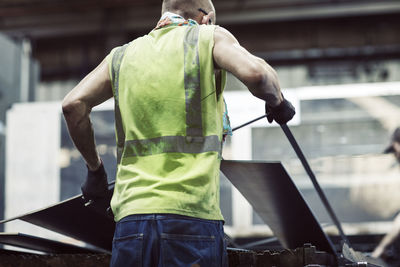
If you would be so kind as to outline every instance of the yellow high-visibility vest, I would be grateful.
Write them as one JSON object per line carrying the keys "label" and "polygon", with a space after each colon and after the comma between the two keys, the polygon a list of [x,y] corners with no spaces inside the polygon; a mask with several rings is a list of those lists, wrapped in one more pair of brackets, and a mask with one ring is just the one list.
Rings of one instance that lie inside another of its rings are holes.
{"label": "yellow high-visibility vest", "polygon": [[214,71],[213,51],[215,26],[207,25],[171,26],[156,30],[123,46],[113,49],[107,59],[109,64],[115,102],[116,135],[117,141],[117,170],[115,187],[111,205],[116,221],[133,214],[168,213],[183,215],[212,220],[223,220],[219,205],[219,170],[221,157],[223,124],[222,119],[224,108],[222,92],[225,85],[226,73],[223,71],[221,81],[216,81]]}

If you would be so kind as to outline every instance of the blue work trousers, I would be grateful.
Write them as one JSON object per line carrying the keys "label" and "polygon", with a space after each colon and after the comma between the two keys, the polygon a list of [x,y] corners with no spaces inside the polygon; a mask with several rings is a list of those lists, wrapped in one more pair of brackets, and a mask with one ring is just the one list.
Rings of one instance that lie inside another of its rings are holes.
{"label": "blue work trousers", "polygon": [[171,214],[151,214],[149,215],[132,215],[124,218],[117,222],[112,247],[111,267],[142,267],[207,267],[228,267],[228,262],[222,221],[207,220]]}

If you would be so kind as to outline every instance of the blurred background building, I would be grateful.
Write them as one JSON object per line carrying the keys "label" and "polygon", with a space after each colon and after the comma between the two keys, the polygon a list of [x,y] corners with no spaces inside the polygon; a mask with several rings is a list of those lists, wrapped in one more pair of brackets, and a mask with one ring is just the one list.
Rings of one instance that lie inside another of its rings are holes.
{"label": "blurred background building", "polygon": [[[400,209],[400,169],[391,156],[382,154],[392,131],[400,122],[400,0],[214,0],[217,13],[217,23],[231,31],[245,48],[264,59],[277,70],[285,96],[295,103],[298,113],[291,127],[339,218],[344,224],[346,233],[383,233],[389,229],[391,221]],[[161,1],[149,0],[50,0],[1,0],[0,8],[0,218],[10,217],[55,203],[78,194],[85,174],[85,165],[70,140],[61,115],[60,101],[84,76],[100,63],[113,47],[121,45],[147,33],[153,29],[160,15]],[[269,125],[264,121],[235,132],[225,145],[224,158],[281,161],[320,220],[328,230],[331,223],[299,162],[279,127]],[[221,204],[226,221],[226,231],[232,236],[270,235],[269,230],[237,191],[226,181],[222,181]],[[225,91],[232,124],[236,126],[263,114],[263,105],[249,94],[241,83],[230,75]],[[115,169],[115,153],[112,102],[108,102],[97,109],[92,116],[100,151],[112,180]]]}

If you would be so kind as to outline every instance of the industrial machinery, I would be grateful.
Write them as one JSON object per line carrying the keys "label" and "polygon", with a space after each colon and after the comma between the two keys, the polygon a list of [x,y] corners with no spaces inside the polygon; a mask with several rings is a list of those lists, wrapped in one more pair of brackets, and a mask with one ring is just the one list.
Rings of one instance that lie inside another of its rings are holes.
{"label": "industrial machinery", "polygon": [[[284,249],[279,251],[255,251],[232,248],[228,248],[230,266],[377,266],[379,263],[351,249],[345,241],[341,248],[337,249],[325,233],[280,162],[222,161],[221,167],[222,175],[226,176],[242,193],[271,228]],[[99,266],[107,266],[111,249],[114,227],[114,222],[108,211],[108,204],[112,194],[113,184],[110,184],[108,198],[101,201],[87,202],[80,195],[47,208],[0,222],[5,223],[16,220],[22,220],[77,239],[89,245],[82,247],[19,233],[1,233],[0,242],[4,244],[22,247],[43,252],[46,255],[34,255],[3,250],[0,254],[1,266],[12,266],[10,262],[22,262],[20,266],[25,266],[24,261],[29,262],[30,266],[36,266],[33,262],[60,262],[71,263],[84,254]]]}

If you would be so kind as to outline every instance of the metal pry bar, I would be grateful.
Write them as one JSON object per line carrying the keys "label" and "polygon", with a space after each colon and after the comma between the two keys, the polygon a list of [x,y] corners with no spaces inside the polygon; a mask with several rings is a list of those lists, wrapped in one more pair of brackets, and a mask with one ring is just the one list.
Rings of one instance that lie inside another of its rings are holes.
{"label": "metal pry bar", "polygon": [[[298,144],[289,128],[286,124],[282,124],[281,127],[302,164],[304,168],[311,180],[321,200],[333,222],[338,230],[342,240],[350,246],[350,244],[343,230],[342,226],[328,200],[318,182],[316,178]],[[261,119],[268,116],[266,114],[236,127],[232,129],[232,132],[244,127]]]}
{"label": "metal pry bar", "polygon": [[336,215],[324,193],[318,182],[305,157],[303,153],[289,128],[285,123],[280,125],[285,134],[294,150],[301,162],[304,168],[311,180],[320,198],[328,212],[332,220],[337,228],[342,239],[346,244],[350,245],[348,240]]}
{"label": "metal pry bar", "polygon": [[248,125],[261,119],[267,116],[268,115],[264,115],[262,116],[261,116],[257,118],[243,124],[232,129],[232,133],[233,132]]}

